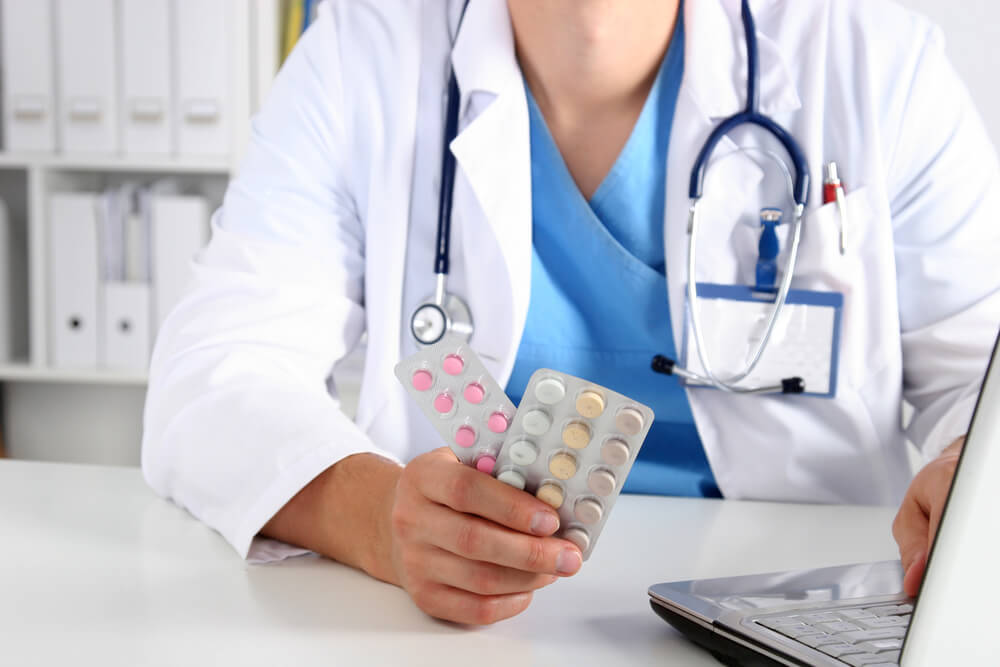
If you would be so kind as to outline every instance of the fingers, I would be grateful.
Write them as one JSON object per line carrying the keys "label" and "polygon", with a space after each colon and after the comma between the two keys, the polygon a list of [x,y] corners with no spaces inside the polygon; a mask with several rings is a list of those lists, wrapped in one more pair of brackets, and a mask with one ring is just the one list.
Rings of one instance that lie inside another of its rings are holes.
{"label": "fingers", "polygon": [[429,547],[428,552],[422,560],[423,565],[434,572],[435,580],[451,587],[480,595],[492,596],[534,591],[549,585],[558,580],[556,575],[533,573],[501,566],[491,563],[466,559],[438,548]]}
{"label": "fingers", "polygon": [[926,552],[920,552],[913,560],[910,566],[904,570],[903,588],[905,594],[911,597],[916,597],[923,579],[926,567],[927,559]]}
{"label": "fingers", "polygon": [[923,578],[927,561],[942,515],[957,463],[957,455],[942,456],[925,466],[913,480],[893,524],[893,534],[899,546],[901,560],[904,571],[904,592],[912,596],[917,594]]}
{"label": "fingers", "polygon": [[416,605],[426,613],[437,618],[463,624],[486,625],[512,617],[524,611],[529,605],[532,599],[532,593],[526,592],[504,595],[481,596],[440,584],[430,584],[411,593]]}
{"label": "fingers", "polygon": [[476,516],[459,513],[440,505],[433,505],[425,510],[422,525],[415,527],[415,538],[467,559],[486,562],[531,573],[566,575],[576,574],[582,564],[582,557],[578,547],[567,541],[550,537],[534,537],[502,527]]}
{"label": "fingers", "polygon": [[552,507],[536,498],[469,467],[458,464],[454,466],[435,465],[428,468],[420,478],[420,489],[425,496],[458,512],[473,514],[522,533],[544,536],[553,534],[559,527],[558,515]]}
{"label": "fingers", "polygon": [[[913,487],[905,497],[893,524],[893,534],[898,544],[903,569],[907,576],[904,577],[904,590],[909,595],[913,595],[916,587],[907,589],[905,585],[908,580],[912,583],[911,567],[927,552],[929,523],[927,514],[917,501]],[[919,578],[915,585],[919,588]]]}

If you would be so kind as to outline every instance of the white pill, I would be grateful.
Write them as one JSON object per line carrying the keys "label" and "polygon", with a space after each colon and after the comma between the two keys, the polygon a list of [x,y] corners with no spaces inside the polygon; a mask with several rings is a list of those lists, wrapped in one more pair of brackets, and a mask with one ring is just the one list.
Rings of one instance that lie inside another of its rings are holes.
{"label": "white pill", "polygon": [[586,552],[590,544],[590,536],[583,528],[575,527],[566,530],[562,535],[563,538],[570,541],[580,548],[581,551]]}
{"label": "white pill", "polygon": [[515,488],[522,490],[525,488],[526,482],[524,476],[514,470],[506,470],[497,475],[498,480]]}
{"label": "white pill", "polygon": [[565,396],[565,387],[562,381],[556,378],[547,378],[540,381],[535,388],[535,396],[540,402],[551,405],[560,402]]}
{"label": "white pill", "polygon": [[618,466],[623,465],[628,461],[630,452],[627,444],[621,440],[612,438],[606,441],[602,447],[601,452],[602,459],[606,464]]}
{"label": "white pill", "polygon": [[546,413],[540,410],[531,410],[525,414],[522,420],[522,425],[525,432],[531,435],[540,436],[547,432],[551,426],[551,420]]}
{"label": "white pill", "polygon": [[590,525],[598,523],[602,517],[603,513],[603,509],[600,503],[596,499],[588,498],[584,498],[577,501],[574,508],[574,514],[577,520],[585,524]]}
{"label": "white pill", "polygon": [[614,474],[609,471],[601,469],[591,471],[588,477],[588,486],[592,492],[599,496],[606,497],[613,493],[616,486],[616,479]]}
{"label": "white pill", "polygon": [[538,449],[531,441],[522,440],[516,442],[511,445],[508,451],[511,461],[518,465],[527,466],[532,464],[537,460],[538,454]]}
{"label": "white pill", "polygon": [[617,428],[624,433],[629,436],[638,434],[644,428],[644,420],[642,414],[637,410],[633,408],[623,408],[617,415],[615,421]]}

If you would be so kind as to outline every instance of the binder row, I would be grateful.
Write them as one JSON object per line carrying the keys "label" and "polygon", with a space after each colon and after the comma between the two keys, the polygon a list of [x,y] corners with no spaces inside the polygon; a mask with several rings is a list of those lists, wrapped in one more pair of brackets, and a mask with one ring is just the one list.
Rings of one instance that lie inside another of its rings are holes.
{"label": "binder row", "polygon": [[0,199],[0,364],[12,361],[27,349],[27,339],[22,337],[27,331],[25,323],[28,316],[26,295],[23,291],[27,269],[25,230],[23,226],[15,224],[5,202]]}
{"label": "binder row", "polygon": [[233,2],[223,0],[0,0],[3,79],[3,124],[7,152],[202,156],[225,157],[231,154],[234,68],[232,43]]}
{"label": "binder row", "polygon": [[61,193],[50,196],[49,259],[49,345],[51,366],[62,368],[108,368],[139,371],[147,369],[155,331],[182,296],[189,276],[191,260],[208,240],[208,203],[203,197],[178,194],[170,182],[144,187],[129,184],[100,193]]}

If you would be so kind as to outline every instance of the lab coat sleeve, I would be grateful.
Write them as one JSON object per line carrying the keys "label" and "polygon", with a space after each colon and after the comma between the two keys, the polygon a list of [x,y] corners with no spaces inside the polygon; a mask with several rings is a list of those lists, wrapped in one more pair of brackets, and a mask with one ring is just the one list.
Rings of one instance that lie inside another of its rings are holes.
{"label": "lab coat sleeve", "polygon": [[1000,170],[994,148],[969,94],[945,56],[942,34],[936,28],[928,30],[922,52],[916,61],[911,86],[899,119],[899,131],[889,163],[889,189],[894,226],[904,377],[904,396],[916,409],[907,434],[929,460],[967,431],[1000,321]]}
{"label": "lab coat sleeve", "polygon": [[211,242],[193,263],[193,283],[161,328],[151,365],[141,463],[148,484],[221,533],[243,557],[266,560],[302,552],[260,539],[253,554],[250,548],[259,530],[289,499],[326,468],[352,454],[371,451],[387,457],[341,410],[330,377],[333,365],[354,347],[363,332],[364,231],[351,198],[337,33],[331,13],[325,10],[297,47],[276,80],[264,108],[254,121],[247,156],[213,220]]}

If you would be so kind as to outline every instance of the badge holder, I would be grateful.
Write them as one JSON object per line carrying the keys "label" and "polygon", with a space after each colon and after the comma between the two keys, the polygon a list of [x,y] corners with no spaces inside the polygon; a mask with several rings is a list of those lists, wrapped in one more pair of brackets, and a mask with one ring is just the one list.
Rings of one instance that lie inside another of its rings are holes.
{"label": "badge holder", "polygon": [[[773,332],[759,362],[749,376],[733,385],[740,388],[780,383],[782,378],[800,376],[805,384],[804,395],[831,399],[836,396],[843,297],[841,293],[791,289],[779,315]],[[761,341],[775,298],[773,290],[761,290],[750,286],[698,283],[696,287],[697,305],[704,345],[716,376],[725,379],[744,368]],[[688,303],[680,357],[684,367],[700,375],[706,373],[694,345],[691,324],[691,307]],[[684,386],[704,388],[713,386],[686,378]]]}

